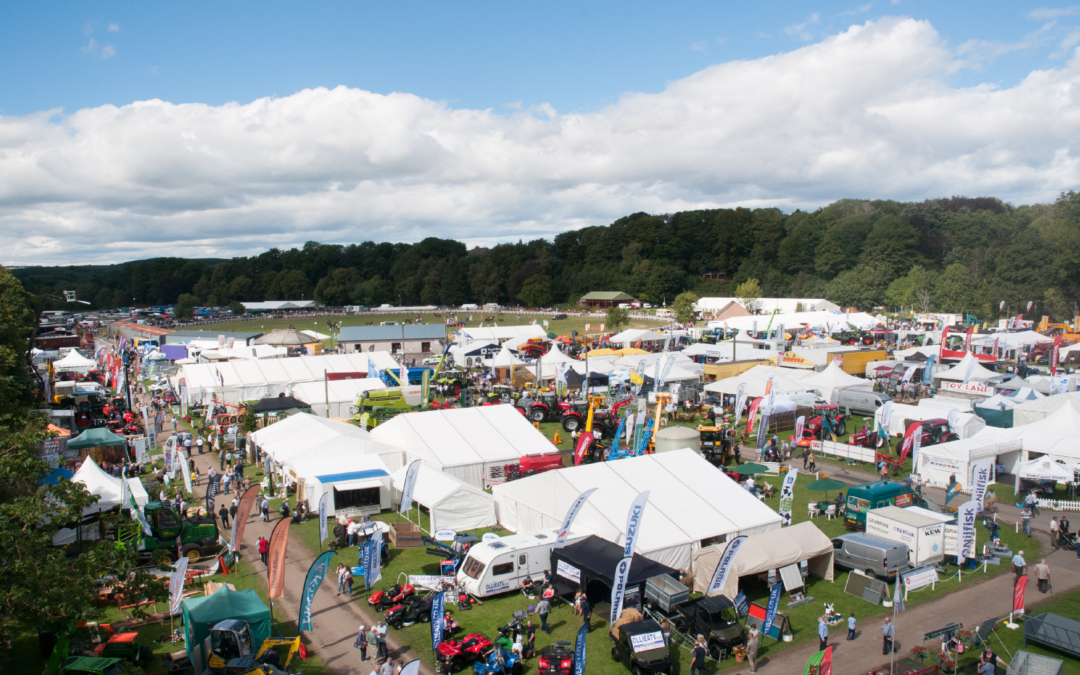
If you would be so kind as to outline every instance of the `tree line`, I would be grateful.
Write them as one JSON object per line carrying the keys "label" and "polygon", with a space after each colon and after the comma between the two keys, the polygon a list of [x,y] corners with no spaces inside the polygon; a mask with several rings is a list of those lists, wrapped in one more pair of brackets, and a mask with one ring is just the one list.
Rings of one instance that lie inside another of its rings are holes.
{"label": "tree line", "polygon": [[[307,244],[290,250],[272,249],[255,256],[218,260],[153,259],[116,265],[12,270],[31,292],[73,290],[99,308],[171,304],[223,306],[240,301],[315,299],[329,305],[452,305],[493,302],[536,307],[573,303],[589,291],[622,291],[646,302],[671,304],[676,296],[688,290],[700,296],[735,296],[738,285],[756,278],[765,297],[825,297],[839,304],[864,309],[880,307],[972,313],[993,318],[1002,300],[1015,312],[1029,301],[1058,320],[1074,316],[1080,297],[1080,194],[1069,190],[1050,204],[1013,206],[995,198],[956,197],[913,202],[844,199],[814,211],[783,212],[776,208],[698,210],[659,215],[635,213],[610,224],[566,232],[554,237],[467,250],[462,242],[431,237],[418,243]],[[726,280],[704,278],[719,271]]]}

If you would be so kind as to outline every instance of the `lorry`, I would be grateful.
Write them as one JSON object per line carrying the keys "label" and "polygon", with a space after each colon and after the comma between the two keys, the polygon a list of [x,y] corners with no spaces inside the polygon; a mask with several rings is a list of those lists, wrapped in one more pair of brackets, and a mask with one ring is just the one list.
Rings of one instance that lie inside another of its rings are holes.
{"label": "lorry", "polygon": [[[542,581],[545,575],[551,571],[551,553],[558,535],[556,530],[542,530],[534,532],[507,536],[493,541],[478,543],[471,547],[457,574],[457,581],[469,593],[479,598],[516,590],[522,587],[525,580]],[[587,536],[571,532],[567,534],[566,543],[573,543]]]}
{"label": "lorry", "polygon": [[913,505],[928,508],[928,502],[917,494],[913,489],[902,483],[890,481],[874,481],[868,483],[852,486],[848,490],[844,516],[844,524],[846,528],[861,531],[866,530],[866,515],[870,510],[891,506],[903,508]]}
{"label": "lorry", "polygon": [[218,527],[212,515],[206,518],[186,519],[182,518],[177,510],[170,505],[159,502],[150,502],[144,506],[144,515],[153,533],[149,536],[139,527],[137,549],[141,557],[149,558],[155,550],[163,549],[168,553],[171,559],[176,560],[178,555],[187,556],[192,563],[196,561],[207,553],[221,548]]}
{"label": "lorry", "polygon": [[906,545],[908,550],[908,561],[911,568],[916,568],[944,561],[944,523],[939,519],[894,506],[871,509],[866,515],[866,534]]}

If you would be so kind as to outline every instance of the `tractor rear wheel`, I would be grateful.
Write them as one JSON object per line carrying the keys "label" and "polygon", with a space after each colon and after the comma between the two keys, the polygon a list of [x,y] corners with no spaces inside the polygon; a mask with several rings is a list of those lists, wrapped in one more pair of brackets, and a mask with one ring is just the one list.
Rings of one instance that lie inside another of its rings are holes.
{"label": "tractor rear wheel", "polygon": [[572,433],[581,427],[581,419],[576,416],[567,416],[562,421],[562,425],[565,431]]}
{"label": "tractor rear wheel", "polygon": [[186,544],[181,549],[181,555],[188,558],[190,563],[197,562],[202,556],[202,549],[196,544]]}
{"label": "tractor rear wheel", "polygon": [[529,411],[529,418],[533,421],[538,423],[544,421],[546,414],[543,408],[538,406],[533,408]]}

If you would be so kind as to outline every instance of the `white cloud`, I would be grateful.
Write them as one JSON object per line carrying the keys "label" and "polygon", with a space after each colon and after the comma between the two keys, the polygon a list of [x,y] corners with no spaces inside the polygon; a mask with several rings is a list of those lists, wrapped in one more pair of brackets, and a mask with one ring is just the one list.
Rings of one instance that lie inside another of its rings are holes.
{"label": "white cloud", "polygon": [[708,41],[697,41],[690,44],[689,48],[690,50],[699,52],[704,54],[708,53]]}
{"label": "white cloud", "polygon": [[998,41],[978,40],[968,40],[957,47],[956,52],[960,58],[956,64],[957,68],[965,68],[980,69],[984,63],[992,63],[996,58],[1010,53],[1024,51],[1052,43],[1055,35],[1056,21],[1050,21],[1026,35],[1019,41],[1012,43],[1003,43]]}
{"label": "white cloud", "polygon": [[803,23],[790,25],[784,28],[784,32],[789,35],[797,35],[802,39],[808,41],[812,39],[814,35],[807,29],[811,26],[818,23],[820,19],[820,13],[813,13]]}
{"label": "white cloud", "polygon": [[111,45],[107,45],[102,48],[101,53],[101,59],[108,59],[116,55],[116,49]]}
{"label": "white cloud", "polygon": [[116,32],[120,31],[120,27],[115,23],[109,23],[108,26],[107,30],[110,32]]}
{"label": "white cloud", "polygon": [[847,11],[839,13],[842,16],[851,16],[868,12],[872,7],[872,3],[868,3],[863,5]]}
{"label": "white cloud", "polygon": [[867,23],[789,53],[710,66],[655,93],[632,93],[593,113],[560,114],[547,104],[505,113],[458,108],[405,93],[383,95],[347,88],[303,90],[290,96],[217,106],[149,101],[79,110],[63,116],[57,109],[0,121],[0,260],[9,264],[64,264],[166,255],[226,256],[307,242],[412,241],[428,236],[455,237],[475,244],[543,237],[577,227],[606,223],[635,211],[657,212],[736,205],[814,208],[850,196],[907,200],[952,195],[994,195],[1018,204],[1045,201],[1080,184],[1080,112],[1069,92],[1080,89],[1080,64],[1075,57],[1056,68],[1034,71],[1013,87],[986,85],[958,88],[949,83],[959,59],[927,22],[892,18]]}
{"label": "white cloud", "polygon": [[1071,16],[1080,15],[1080,5],[1061,8],[1040,8],[1032,11],[1027,15],[1029,19],[1036,20],[1044,20],[1057,18],[1067,16]]}

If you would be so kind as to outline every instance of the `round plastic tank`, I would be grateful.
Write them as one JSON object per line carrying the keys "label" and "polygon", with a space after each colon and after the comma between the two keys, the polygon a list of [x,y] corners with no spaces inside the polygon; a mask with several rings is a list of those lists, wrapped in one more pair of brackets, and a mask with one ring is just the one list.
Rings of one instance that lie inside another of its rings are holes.
{"label": "round plastic tank", "polygon": [[674,425],[661,428],[655,435],[655,451],[659,453],[689,448],[700,455],[700,433],[695,429]]}

